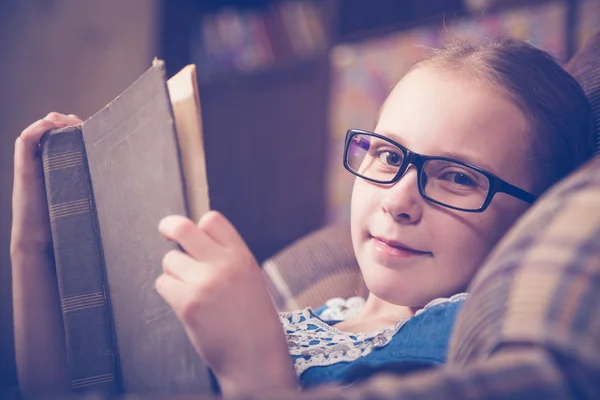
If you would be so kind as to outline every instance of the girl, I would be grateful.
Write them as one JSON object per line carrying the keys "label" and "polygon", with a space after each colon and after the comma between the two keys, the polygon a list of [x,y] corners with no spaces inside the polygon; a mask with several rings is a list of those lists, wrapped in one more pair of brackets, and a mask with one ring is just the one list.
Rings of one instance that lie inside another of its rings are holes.
{"label": "girl", "polygon": [[[392,368],[409,370],[444,362],[446,346],[464,290],[491,249],[511,225],[544,190],[589,158],[593,151],[590,107],[579,85],[545,53],[519,41],[499,40],[475,46],[460,43],[441,50],[412,67],[386,99],[373,132],[351,130],[347,133],[344,164],[356,177],[352,199],[351,227],[354,249],[370,294],[358,315],[348,320],[327,322],[309,310],[277,315],[256,262],[234,227],[218,212],[209,212],[197,223],[180,216],[168,216],[159,223],[159,230],[169,239],[177,241],[186,252],[172,251],[164,256],[162,273],[155,286],[182,321],[194,346],[212,368],[225,396],[332,382],[348,384],[376,369]],[[65,362],[56,289],[47,248],[51,245],[37,143],[45,130],[80,122],[76,117],[52,113],[23,131],[15,146],[14,214],[11,247],[14,292],[16,353],[20,383],[24,389],[52,387],[52,381],[65,383]]]}

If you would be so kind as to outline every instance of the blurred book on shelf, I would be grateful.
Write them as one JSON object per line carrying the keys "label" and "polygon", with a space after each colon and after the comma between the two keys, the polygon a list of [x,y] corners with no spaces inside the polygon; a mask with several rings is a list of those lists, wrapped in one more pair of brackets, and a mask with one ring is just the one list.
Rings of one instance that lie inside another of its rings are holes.
{"label": "blurred book on shelf", "polygon": [[254,10],[230,8],[201,17],[193,28],[190,44],[191,59],[198,67],[198,78],[200,83],[237,74],[250,73],[289,65],[325,54],[330,45],[322,9],[318,3],[309,1],[285,1],[271,6],[263,10]]}

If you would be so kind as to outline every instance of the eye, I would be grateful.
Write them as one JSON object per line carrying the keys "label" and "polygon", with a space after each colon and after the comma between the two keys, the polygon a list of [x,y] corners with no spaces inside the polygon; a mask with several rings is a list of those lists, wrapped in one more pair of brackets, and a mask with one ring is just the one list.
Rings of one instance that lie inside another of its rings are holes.
{"label": "eye", "polygon": [[384,151],[380,151],[378,155],[380,160],[386,164],[391,166],[398,167],[401,165],[402,161],[402,155],[396,152],[395,152],[388,150],[382,150]]}
{"label": "eye", "polygon": [[453,171],[455,172],[447,172],[440,176],[440,179],[445,180],[449,182],[458,186],[473,187],[479,186],[478,182],[468,175],[464,173]]}

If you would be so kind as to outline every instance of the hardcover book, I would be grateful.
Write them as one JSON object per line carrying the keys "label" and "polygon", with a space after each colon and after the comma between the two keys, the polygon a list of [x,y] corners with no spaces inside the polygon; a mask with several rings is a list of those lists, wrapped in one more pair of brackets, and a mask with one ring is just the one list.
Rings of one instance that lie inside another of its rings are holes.
{"label": "hardcover book", "polygon": [[41,142],[43,162],[56,268],[63,318],[70,376],[73,389],[80,391],[92,389],[107,394],[130,393],[208,393],[211,389],[208,369],[191,345],[180,322],[154,288],[155,279],[162,273],[162,257],[177,245],[164,239],[156,229],[160,219],[170,214],[187,215],[196,220],[209,209],[208,191],[195,67],[191,64],[167,81],[163,61],[155,60],[151,68],[111,103],[80,125],[47,132]]}

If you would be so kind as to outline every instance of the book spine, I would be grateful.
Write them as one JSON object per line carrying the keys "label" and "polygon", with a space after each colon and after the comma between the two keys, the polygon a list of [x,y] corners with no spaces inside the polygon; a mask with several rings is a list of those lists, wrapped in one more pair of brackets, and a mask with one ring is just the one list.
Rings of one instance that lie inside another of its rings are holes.
{"label": "book spine", "polygon": [[118,378],[118,368],[108,293],[106,282],[100,234],[94,209],[94,200],[82,133],[82,125],[50,131],[43,137],[41,144],[43,166],[58,284],[64,327],[69,374],[72,388],[77,392],[93,391],[111,395],[122,392]]}

